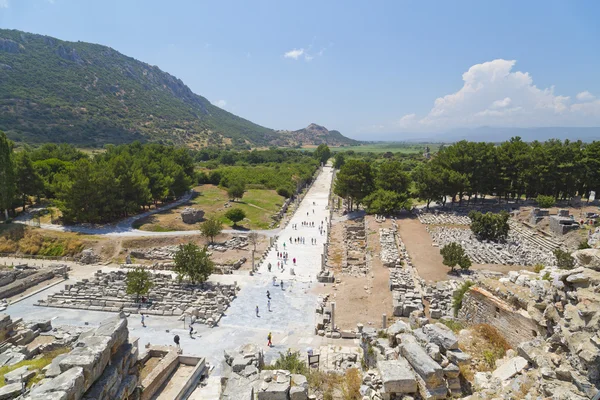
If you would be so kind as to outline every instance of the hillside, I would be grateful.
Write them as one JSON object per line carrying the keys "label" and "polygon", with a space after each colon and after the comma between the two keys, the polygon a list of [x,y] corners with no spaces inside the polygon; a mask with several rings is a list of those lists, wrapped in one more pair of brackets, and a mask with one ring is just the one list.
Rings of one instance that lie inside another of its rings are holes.
{"label": "hillside", "polygon": [[329,131],[325,127],[312,123],[308,127],[294,131],[278,131],[281,133],[290,141],[299,143],[305,145],[317,145],[323,143],[332,146],[342,146],[357,145],[361,142],[343,136],[339,131],[333,130]]}
{"label": "hillside", "polygon": [[179,79],[153,66],[124,55],[106,46],[81,42],[66,42],[50,37],[13,30],[0,29],[0,127],[10,138],[18,143],[66,142],[82,146],[101,146],[107,143],[126,143],[135,140],[182,144],[194,147],[227,144],[242,147],[277,145],[294,145],[298,143],[273,130],[257,125],[213,105],[205,98],[195,94]]}

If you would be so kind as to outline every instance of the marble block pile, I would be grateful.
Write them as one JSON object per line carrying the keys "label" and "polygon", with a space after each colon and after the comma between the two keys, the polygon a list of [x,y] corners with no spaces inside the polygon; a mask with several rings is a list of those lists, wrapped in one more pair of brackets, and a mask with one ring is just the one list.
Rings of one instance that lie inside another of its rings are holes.
{"label": "marble block pile", "polygon": [[424,211],[417,214],[419,220],[422,224],[445,225],[470,225],[471,221],[469,217],[465,215],[461,215],[458,213],[430,212]]}
{"label": "marble block pile", "polygon": [[144,249],[134,249],[130,251],[130,255],[135,258],[139,259],[158,260],[172,260],[175,254],[178,250],[180,246],[174,245],[170,246],[155,247]]}
{"label": "marble block pile", "polygon": [[225,242],[221,243],[208,244],[208,250],[213,251],[224,252],[228,250],[239,249],[243,249],[247,248],[249,244],[247,236],[243,235],[236,235],[230,239]]}
{"label": "marble block pile", "polygon": [[390,270],[390,290],[392,291],[393,301],[393,315],[399,317],[408,317],[412,311],[424,309],[420,285],[415,278],[411,269],[405,268],[394,268]]}
{"label": "marble block pile", "polygon": [[360,218],[353,221],[347,221],[345,225],[345,245],[346,250],[345,255],[345,259],[342,263],[342,273],[354,276],[363,276],[370,270],[366,258],[366,244],[365,223],[364,218]]}
{"label": "marble block pile", "polygon": [[361,346],[368,363],[377,372],[367,372],[360,390],[375,398],[389,399],[404,396],[418,396],[427,400],[444,399],[461,395],[460,374],[459,366],[470,363],[470,356],[458,349],[458,339],[448,328],[441,324],[428,324],[426,319],[422,319],[424,323],[423,327],[412,326],[402,321],[398,321],[385,330],[385,338],[373,328],[364,328],[361,339]]}
{"label": "marble block pile", "polygon": [[482,264],[521,265],[525,266],[534,265],[540,263],[544,265],[555,265],[556,260],[553,254],[545,247],[549,241],[543,241],[538,235],[532,236],[525,235],[523,230],[510,229],[506,242],[498,242],[482,241],[476,238],[469,229],[464,229],[445,227],[426,227],[431,236],[434,246],[443,247],[448,244],[453,243],[459,243],[463,248],[473,263]]}
{"label": "marble block pile", "polygon": [[382,262],[385,267],[400,267],[402,262],[398,249],[396,241],[396,232],[391,229],[382,228],[379,230],[380,238],[380,248],[381,246],[380,257]]}
{"label": "marble block pile", "polygon": [[39,300],[36,305],[40,306],[112,312],[142,313],[150,315],[181,316],[186,312],[194,315],[198,322],[213,326],[218,323],[223,314],[235,297],[239,288],[236,284],[230,285],[209,282],[199,285],[180,283],[169,275],[163,274],[152,274],[152,280],[154,285],[146,297],[146,303],[135,302],[135,296],[126,294],[126,272],[120,271],[113,271],[109,273],[98,271],[91,280],[85,279],[72,285],[65,285],[65,289],[55,294],[51,295],[45,300]]}
{"label": "marble block pile", "polygon": [[425,288],[424,297],[430,304],[429,310],[431,319],[439,319],[444,316],[453,316],[453,310],[452,305],[454,292],[460,287],[461,283],[460,281],[451,280],[447,281],[441,281],[431,285],[427,285]]}

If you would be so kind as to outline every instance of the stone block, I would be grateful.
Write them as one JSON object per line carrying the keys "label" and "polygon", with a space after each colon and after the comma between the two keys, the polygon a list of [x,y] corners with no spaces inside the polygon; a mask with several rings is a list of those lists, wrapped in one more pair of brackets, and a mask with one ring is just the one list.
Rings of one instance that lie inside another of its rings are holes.
{"label": "stone block", "polygon": [[519,356],[517,356],[508,360],[499,367],[492,373],[492,377],[500,380],[505,381],[511,378],[526,368],[529,362],[524,358]]}
{"label": "stone block", "polygon": [[401,353],[406,359],[417,373],[417,374],[421,376],[426,383],[433,385],[437,385],[443,382],[443,371],[440,365],[434,361],[416,341],[414,337],[408,334],[401,334]]}
{"label": "stone block", "polygon": [[[37,399],[51,399],[58,398],[66,400],[71,400],[80,399],[85,391],[84,387],[85,381],[83,368],[79,367],[74,367],[47,382],[35,387],[31,391],[31,397]],[[57,397],[63,393],[67,393],[67,397]]]}
{"label": "stone block", "polygon": [[19,396],[21,393],[22,384],[20,383],[11,383],[13,384],[8,384],[2,387],[0,387],[0,400],[4,400],[13,399]]}
{"label": "stone block", "polygon": [[459,366],[468,364],[469,363],[471,359],[470,355],[459,350],[452,350],[446,352],[446,356],[450,362]]}
{"label": "stone block", "polygon": [[383,389],[386,394],[398,394],[415,393],[417,390],[417,382],[414,373],[405,359],[400,358],[396,360],[386,361],[381,361],[377,363],[383,385]]}
{"label": "stone block", "polygon": [[5,374],[4,377],[6,384],[19,383],[24,382],[28,382],[32,377],[36,375],[36,370],[29,370],[29,366],[23,366],[12,371]]}
{"label": "stone block", "polygon": [[458,340],[452,331],[444,325],[439,323],[434,324],[430,324],[423,326],[422,330],[427,336],[430,341],[436,344],[446,350],[451,350],[458,349]]}
{"label": "stone block", "polygon": [[289,394],[290,394],[289,399],[290,400],[307,400],[308,398],[308,389],[300,386],[291,386]]}

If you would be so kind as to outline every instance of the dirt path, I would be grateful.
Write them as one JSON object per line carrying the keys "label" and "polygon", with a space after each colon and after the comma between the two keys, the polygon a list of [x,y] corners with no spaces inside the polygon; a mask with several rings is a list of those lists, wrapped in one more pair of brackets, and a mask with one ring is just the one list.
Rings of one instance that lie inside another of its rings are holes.
{"label": "dirt path", "polygon": [[427,281],[436,281],[452,279],[452,276],[448,275],[449,268],[443,265],[441,256],[438,247],[433,247],[431,238],[424,225],[420,223],[416,217],[411,215],[397,220],[398,226],[398,232],[401,238],[404,243],[414,265],[419,273],[420,277]]}
{"label": "dirt path", "polygon": [[[330,293],[332,300],[336,302],[336,325],[341,329],[355,329],[358,322],[375,327],[380,327],[383,313],[387,314],[388,318],[392,316],[392,295],[389,289],[389,270],[382,265],[380,258],[379,227],[391,227],[389,221],[383,224],[376,223],[373,217],[369,216],[365,218],[366,224],[367,248],[370,271],[366,277],[354,277],[338,274],[335,275],[341,279],[341,284],[331,285],[319,285],[317,290],[318,294]],[[330,245],[330,255],[340,253],[344,248],[331,248],[343,246],[343,240],[331,240]],[[332,229],[332,232],[343,232],[343,222],[337,222]]]}

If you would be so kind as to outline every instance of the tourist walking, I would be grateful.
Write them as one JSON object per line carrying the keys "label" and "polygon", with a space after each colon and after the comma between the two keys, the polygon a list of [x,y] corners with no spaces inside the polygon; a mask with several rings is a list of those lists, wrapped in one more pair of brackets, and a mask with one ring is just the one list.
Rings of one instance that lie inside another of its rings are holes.
{"label": "tourist walking", "polygon": [[270,264],[272,263],[268,263],[268,271],[271,272],[272,265]]}
{"label": "tourist walking", "polygon": [[271,304],[270,297],[267,302],[268,311],[271,312]]}
{"label": "tourist walking", "polygon": [[189,332],[190,338],[193,338],[193,332],[194,334],[193,328],[194,327],[190,324]]}
{"label": "tourist walking", "polygon": [[257,304],[255,311],[256,313],[256,317],[259,317],[259,308]]}
{"label": "tourist walking", "polygon": [[267,337],[268,341],[268,347],[272,347],[272,335],[270,331]]}
{"label": "tourist walking", "polygon": [[143,327],[146,327],[145,322],[145,316],[142,312],[141,317],[141,323]]}
{"label": "tourist walking", "polygon": [[177,335],[174,336],[174,341],[178,349],[180,349],[180,337]]}
{"label": "tourist walking", "polygon": [[270,293],[267,289],[266,295],[268,299],[272,298],[270,297]]}

